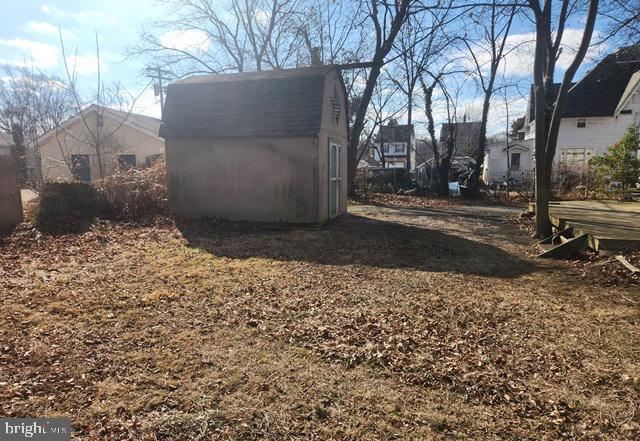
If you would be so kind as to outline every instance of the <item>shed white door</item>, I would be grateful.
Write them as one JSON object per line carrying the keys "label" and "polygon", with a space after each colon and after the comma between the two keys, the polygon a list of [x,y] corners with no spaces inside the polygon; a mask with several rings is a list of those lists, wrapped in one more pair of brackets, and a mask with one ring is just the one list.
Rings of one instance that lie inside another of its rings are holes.
{"label": "shed white door", "polygon": [[329,161],[330,165],[329,170],[329,209],[330,217],[337,216],[341,211],[340,203],[341,185],[341,165],[340,160],[341,146],[338,144],[330,141],[329,146]]}

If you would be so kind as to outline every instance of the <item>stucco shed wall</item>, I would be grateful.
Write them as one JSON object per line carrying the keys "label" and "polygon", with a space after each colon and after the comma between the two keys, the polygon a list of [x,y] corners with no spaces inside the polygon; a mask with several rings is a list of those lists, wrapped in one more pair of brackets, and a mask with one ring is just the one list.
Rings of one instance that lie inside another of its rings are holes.
{"label": "stucco shed wall", "polygon": [[[339,203],[341,214],[345,214],[347,209],[347,163],[348,159],[347,152],[347,126],[344,89],[341,83],[341,78],[336,70],[326,75],[323,102],[323,109],[319,139],[318,149],[320,186],[318,200],[320,218],[319,222],[323,223],[329,220],[329,143],[334,142],[341,146],[340,168],[342,177],[340,197]],[[340,114],[338,119],[334,118],[332,102],[334,98],[340,106]]]}
{"label": "stucco shed wall", "polygon": [[171,208],[176,215],[191,218],[208,217],[235,220],[270,222],[313,223],[320,222],[318,207],[319,180],[318,175],[318,137],[297,137],[293,138],[213,139],[166,139],[167,175]]}

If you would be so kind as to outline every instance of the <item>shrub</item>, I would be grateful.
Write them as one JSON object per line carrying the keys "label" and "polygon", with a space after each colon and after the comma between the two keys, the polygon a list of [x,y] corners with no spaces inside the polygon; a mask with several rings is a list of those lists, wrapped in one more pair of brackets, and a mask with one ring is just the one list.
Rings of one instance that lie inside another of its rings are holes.
{"label": "shrub", "polygon": [[84,231],[89,228],[93,219],[101,214],[104,208],[104,202],[94,187],[90,184],[78,182],[49,182],[44,185],[40,194],[40,200],[36,216],[36,226],[40,231],[57,234]]}
{"label": "shrub", "polygon": [[593,161],[596,166],[598,176],[601,178],[609,178],[610,181],[620,183],[623,190],[634,187],[640,178],[640,159],[638,159],[638,153],[639,139],[633,126],[629,127],[621,141],[611,146],[603,156],[594,158]]}
{"label": "shrub", "polygon": [[165,174],[165,163],[160,161],[147,168],[139,169],[131,169],[114,174],[103,179],[95,184],[98,190],[104,195],[110,216],[116,219],[137,221],[150,219],[168,212],[167,193]]}

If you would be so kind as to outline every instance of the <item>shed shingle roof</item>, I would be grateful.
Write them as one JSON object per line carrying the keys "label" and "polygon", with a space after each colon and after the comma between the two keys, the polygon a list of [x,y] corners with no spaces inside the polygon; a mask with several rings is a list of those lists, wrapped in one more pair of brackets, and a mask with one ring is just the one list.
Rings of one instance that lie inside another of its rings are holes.
{"label": "shed shingle roof", "polygon": [[224,138],[310,136],[320,132],[325,78],[334,66],[316,67],[193,77],[173,83],[168,88],[160,135],[167,138]]}

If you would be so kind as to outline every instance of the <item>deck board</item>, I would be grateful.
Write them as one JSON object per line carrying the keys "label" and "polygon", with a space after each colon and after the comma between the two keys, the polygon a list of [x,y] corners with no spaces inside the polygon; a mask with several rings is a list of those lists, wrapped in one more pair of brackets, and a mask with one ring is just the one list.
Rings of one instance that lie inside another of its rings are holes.
{"label": "deck board", "polygon": [[599,201],[564,201],[550,203],[549,211],[552,223],[559,228],[574,227],[577,232],[590,235],[589,242],[591,247],[599,251],[604,251],[622,248],[640,241],[640,203],[635,202]]}

